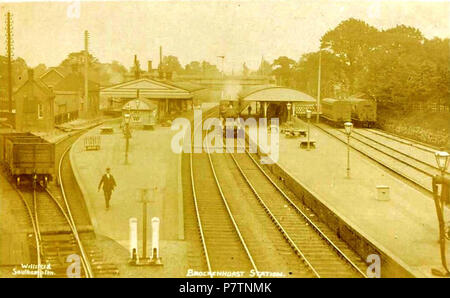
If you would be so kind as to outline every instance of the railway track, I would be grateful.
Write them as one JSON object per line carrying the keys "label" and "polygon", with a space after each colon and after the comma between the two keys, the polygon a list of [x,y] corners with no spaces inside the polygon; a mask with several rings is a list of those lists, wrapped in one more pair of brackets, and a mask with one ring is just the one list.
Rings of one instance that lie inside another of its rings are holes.
{"label": "railway track", "polygon": [[436,163],[435,156],[436,151],[443,149],[431,146],[425,146],[424,144],[418,143],[413,142],[406,139],[404,140],[399,137],[396,137],[379,131],[375,129],[360,129],[357,131],[365,136],[369,135],[369,138],[377,141],[382,143],[387,146],[395,149],[416,159],[423,161],[436,169],[435,164]]}
{"label": "railway track", "polygon": [[[192,152],[190,156],[191,176],[194,202],[204,254],[209,272],[220,271],[234,271],[273,272],[288,268],[289,274],[296,277],[366,277],[360,268],[366,265],[360,260],[358,266],[328,238],[289,198],[264,172],[249,154],[212,154],[207,144],[206,153],[196,154],[194,159]],[[238,179],[242,174],[242,188],[248,195],[243,196],[241,192],[236,192],[229,179]],[[246,156],[254,162],[251,168],[248,161],[243,167],[238,160]],[[233,169],[227,168],[225,159],[232,159]],[[255,227],[261,220],[258,215],[266,220],[263,227]],[[194,169],[207,169],[211,169],[196,175]],[[251,206],[249,210],[244,210],[247,203]],[[245,204],[244,200],[250,201]]]}
{"label": "railway track", "polygon": [[[435,162],[435,157],[429,153],[426,161],[419,158],[410,153],[405,153],[405,152],[383,142],[368,135],[365,130],[357,129],[352,132],[352,138],[374,149],[391,157],[395,158],[405,164],[431,177],[435,175],[440,174],[440,170],[431,162]],[[340,131],[344,133],[341,129]]]}
{"label": "railway track", "polygon": [[[24,204],[33,229],[36,259],[37,278],[50,277],[80,277],[91,278],[95,276],[112,276],[118,274],[118,268],[113,264],[104,262],[102,254],[95,244],[95,235],[89,225],[79,226],[74,219],[68,197],[66,192],[64,178],[67,174],[63,169],[67,168],[67,153],[70,148],[70,145],[62,155],[58,164],[58,176],[59,188],[55,186],[53,190],[49,187],[45,188],[39,184],[34,187],[29,185],[18,188],[12,184]],[[69,266],[74,263],[78,264]]]}
{"label": "railway track", "polygon": [[425,152],[432,153],[437,152],[435,151],[440,150],[438,146],[427,144],[423,142],[400,136],[393,133],[390,133],[386,131],[382,131],[378,129],[367,129],[367,131],[374,135],[377,135],[383,137],[383,138],[392,140],[396,142],[404,144],[409,146],[414,147]]}
{"label": "railway track", "polygon": [[264,170],[259,164],[257,160],[246,150],[245,154],[229,154],[241,174],[251,189],[255,197],[272,221],[295,252],[302,260],[316,277],[366,277],[365,273],[360,269],[367,266],[358,258],[350,257],[334,243],[334,241],[323,232],[321,228],[312,221],[308,215],[299,208],[292,198],[290,198]]}
{"label": "railway track", "polygon": [[[431,183],[433,175],[440,173],[434,166],[406,154],[394,148],[391,148],[360,133],[355,130],[352,134],[351,139],[357,141],[357,143],[351,142],[350,147],[360,153],[382,166],[398,175],[421,190],[428,195],[432,195]],[[340,129],[331,128],[323,124],[312,124],[317,128],[344,143],[347,144],[347,137],[344,130]]]}
{"label": "railway track", "polygon": [[[190,169],[193,197],[198,226],[204,254],[206,261],[208,271],[211,277],[214,277],[213,272],[248,272],[252,270],[257,270],[256,266],[243,238],[232,214],[218,182],[217,177],[212,166],[210,157],[205,153],[197,153],[194,159],[192,151],[190,154]],[[211,171],[204,171],[199,175],[193,168],[206,169],[210,167]],[[199,127],[194,127],[194,132],[198,130]],[[225,276],[223,277],[234,277],[236,276]],[[217,184],[217,188],[212,186]]]}

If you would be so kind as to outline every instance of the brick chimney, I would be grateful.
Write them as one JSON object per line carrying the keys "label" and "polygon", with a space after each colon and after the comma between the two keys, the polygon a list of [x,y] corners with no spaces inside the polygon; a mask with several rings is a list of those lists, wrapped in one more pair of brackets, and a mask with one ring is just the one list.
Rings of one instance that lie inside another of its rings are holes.
{"label": "brick chimney", "polygon": [[153,68],[152,67],[152,60],[148,60],[148,72],[150,73],[151,72]]}

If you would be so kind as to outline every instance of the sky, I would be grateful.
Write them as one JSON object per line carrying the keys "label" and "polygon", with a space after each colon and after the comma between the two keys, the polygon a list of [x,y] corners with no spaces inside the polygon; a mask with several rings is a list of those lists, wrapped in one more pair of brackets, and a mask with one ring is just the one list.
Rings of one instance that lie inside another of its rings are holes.
{"label": "sky", "polygon": [[149,0],[145,1],[91,1],[14,2],[0,1],[0,43],[5,44],[5,13],[9,10],[13,14],[14,26],[14,55],[25,59],[28,65],[33,67],[41,63],[56,67],[69,53],[83,50],[83,31],[88,30],[90,34],[90,52],[102,62],[118,61],[127,67],[132,65],[136,53],[143,69],[147,66],[147,60],[154,60],[153,65],[157,66],[159,59],[159,45],[163,46],[163,55],[176,55],[183,66],[193,60],[206,60],[221,67],[222,63],[217,56],[225,56],[224,67],[226,72],[241,71],[244,62],[252,69],[257,69],[262,57],[269,61],[283,55],[298,60],[302,54],[317,50],[321,36],[344,20],[352,17],[363,20],[380,29],[386,29],[401,24],[416,27],[428,38],[436,37],[450,38],[450,1],[444,1],[322,0],[249,0],[244,1],[224,0]]}

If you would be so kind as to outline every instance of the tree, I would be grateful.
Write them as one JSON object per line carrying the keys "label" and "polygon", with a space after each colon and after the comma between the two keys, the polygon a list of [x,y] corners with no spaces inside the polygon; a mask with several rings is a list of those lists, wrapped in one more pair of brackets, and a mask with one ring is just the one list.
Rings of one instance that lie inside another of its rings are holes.
{"label": "tree", "polygon": [[291,77],[292,73],[292,70],[295,64],[295,61],[285,56],[281,56],[275,60],[274,61],[272,65],[274,68],[273,72],[272,72],[276,77],[280,85],[284,85],[287,86]]}
{"label": "tree", "polygon": [[[70,53],[67,58],[66,58],[61,62],[59,66],[64,68],[70,71],[72,67],[72,65],[78,65],[78,69],[82,69],[84,65],[85,56],[85,52],[83,49],[82,51]],[[90,53],[88,53],[88,65],[89,67],[94,66],[99,63],[98,59],[95,57]]]}
{"label": "tree", "polygon": [[183,68],[180,63],[177,57],[169,55],[170,56],[164,56],[163,59],[162,68],[164,72],[175,73],[179,73],[179,74],[183,72]]}
{"label": "tree", "polygon": [[203,76],[210,77],[217,77],[221,76],[221,72],[218,69],[216,65],[210,64],[210,63],[206,61],[202,61],[202,70]]}
{"label": "tree", "polygon": [[202,68],[200,62],[196,61],[193,61],[191,62],[185,66],[185,73],[189,75],[201,75],[202,71]]}
{"label": "tree", "polygon": [[[339,59],[328,51],[322,51],[321,57],[322,61],[321,84],[321,98],[330,97],[343,97],[347,94],[346,86],[348,81],[343,72],[341,63]],[[293,71],[294,77],[293,87],[303,91],[308,94],[317,95],[319,56],[319,52],[313,52],[302,55],[295,67]]]}
{"label": "tree", "polygon": [[327,32],[321,39],[321,48],[329,51],[333,54],[340,60],[342,69],[349,81],[348,89],[350,93],[354,93],[359,89],[359,85],[361,81],[361,77],[367,75],[367,55],[376,49],[381,38],[380,33],[377,29],[360,20],[351,18],[342,22],[335,28]]}

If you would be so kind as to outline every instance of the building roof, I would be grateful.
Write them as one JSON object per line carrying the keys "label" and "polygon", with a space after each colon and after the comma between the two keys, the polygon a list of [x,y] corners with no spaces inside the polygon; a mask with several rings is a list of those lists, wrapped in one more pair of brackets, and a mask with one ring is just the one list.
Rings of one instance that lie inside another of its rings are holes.
{"label": "building roof", "polygon": [[206,89],[205,87],[198,84],[193,83],[189,82],[179,81],[162,81],[163,83],[171,85],[188,91],[192,92],[200,90]]}
{"label": "building roof", "polygon": [[55,73],[62,78],[64,78],[64,75],[61,70],[55,67],[51,67],[38,78],[42,79],[51,74],[51,73]]}
{"label": "building roof", "polygon": [[268,85],[262,85],[248,88],[239,94],[240,99],[244,101],[255,101],[278,102],[310,102],[314,103],[316,100],[315,98],[307,94],[291,88],[274,86]]}
{"label": "building roof", "polygon": [[165,99],[163,98],[172,99],[191,99],[192,95],[190,91],[165,82],[144,78],[140,79],[134,80],[126,82],[103,88],[100,91],[101,96],[107,96],[121,98],[126,98],[135,99],[138,91],[139,91],[140,97],[150,99]]}
{"label": "building roof", "polygon": [[138,98],[140,99],[136,99],[128,101],[122,108],[122,110],[142,111],[152,111],[156,109],[157,107],[158,106],[143,98]]}
{"label": "building roof", "polygon": [[[77,91],[84,90],[84,76],[82,73],[78,72],[72,72],[64,77],[59,83],[54,86],[54,90],[59,91]],[[88,80],[88,90],[91,91],[95,91],[99,90],[99,84],[95,82]]]}
{"label": "building roof", "polygon": [[53,91],[49,88],[48,89],[47,85],[38,79],[28,79],[25,83],[20,86],[14,93],[15,94],[19,92],[25,86],[29,84],[32,84],[40,89],[46,95],[50,97],[54,97],[55,95]]}

